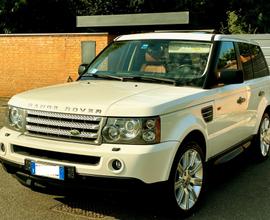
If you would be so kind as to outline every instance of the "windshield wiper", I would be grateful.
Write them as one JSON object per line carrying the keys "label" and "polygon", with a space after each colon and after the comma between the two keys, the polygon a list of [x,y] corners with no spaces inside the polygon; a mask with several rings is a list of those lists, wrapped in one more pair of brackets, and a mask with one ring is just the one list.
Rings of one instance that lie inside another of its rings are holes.
{"label": "windshield wiper", "polygon": [[167,83],[172,84],[176,86],[179,84],[176,80],[172,79],[156,77],[142,76],[127,76],[123,77],[110,74],[90,74],[92,75],[88,75],[88,77],[101,78],[106,79],[110,79],[122,81],[126,81],[133,80],[137,81],[158,82]]}
{"label": "windshield wiper", "polygon": [[172,79],[164,78],[157,77],[141,76],[132,76],[134,77],[130,77],[130,79],[140,81],[145,81],[158,82],[169,83],[175,85],[177,84],[177,81]]}
{"label": "windshield wiper", "polygon": [[91,74],[90,77],[101,78],[108,79],[112,79],[122,81],[123,81],[128,77],[122,77],[109,74]]}

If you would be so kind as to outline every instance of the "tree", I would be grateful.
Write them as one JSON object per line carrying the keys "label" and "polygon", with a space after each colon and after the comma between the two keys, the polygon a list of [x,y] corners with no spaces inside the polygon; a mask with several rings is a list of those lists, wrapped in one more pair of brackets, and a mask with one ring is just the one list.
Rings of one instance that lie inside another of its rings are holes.
{"label": "tree", "polygon": [[242,33],[266,33],[270,31],[270,5],[269,1],[263,0],[231,0],[228,10],[227,17],[227,26],[230,33],[236,33],[240,31]]}
{"label": "tree", "polygon": [[101,0],[77,0],[76,3],[81,6],[79,7],[81,8],[77,8],[77,14],[80,15],[100,15],[119,14],[123,14],[132,13],[134,12],[131,7],[131,5],[129,1],[117,0],[105,0],[107,1]]}
{"label": "tree", "polygon": [[247,26],[247,24],[245,22],[241,21],[240,17],[237,15],[235,11],[231,11],[233,12],[228,12],[227,25],[227,30],[229,33],[238,34],[243,34],[248,33],[245,30]]}
{"label": "tree", "polygon": [[127,1],[119,0],[31,0],[0,0],[0,33],[29,33],[38,32],[42,33],[47,32],[75,32],[79,30],[76,27],[76,16],[81,15],[96,15],[117,14],[140,13],[163,12],[186,11],[190,11],[190,25],[186,28],[201,29],[214,29],[226,33],[265,33],[270,32],[270,2],[265,0],[180,0],[129,0]]}
{"label": "tree", "polygon": [[0,3],[0,32],[5,33],[11,33],[15,31],[15,28],[10,24],[10,20],[9,20],[24,3],[25,5],[25,0],[2,0]]}
{"label": "tree", "polygon": [[74,32],[76,29],[76,11],[74,7],[74,1],[56,0],[4,0],[0,6],[1,7],[0,12],[1,23],[0,24],[0,31],[3,33],[30,33],[37,32],[35,33],[54,32]]}

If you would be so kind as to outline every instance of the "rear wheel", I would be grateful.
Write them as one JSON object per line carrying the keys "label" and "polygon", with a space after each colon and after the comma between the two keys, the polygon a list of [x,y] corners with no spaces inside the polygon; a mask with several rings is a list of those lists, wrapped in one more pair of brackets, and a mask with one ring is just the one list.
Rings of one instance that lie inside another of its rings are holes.
{"label": "rear wheel", "polygon": [[262,161],[268,158],[269,157],[270,143],[270,118],[268,114],[269,113],[264,113],[264,114],[261,121],[258,132],[255,138],[254,148],[254,152],[257,159],[261,161]]}
{"label": "rear wheel", "polygon": [[187,215],[191,214],[196,207],[201,197],[203,191],[205,179],[205,172],[204,157],[200,145],[196,142],[192,141],[188,141],[182,145],[180,150],[176,157],[171,171],[171,175],[169,181],[169,194],[171,203],[173,208],[179,213]]}

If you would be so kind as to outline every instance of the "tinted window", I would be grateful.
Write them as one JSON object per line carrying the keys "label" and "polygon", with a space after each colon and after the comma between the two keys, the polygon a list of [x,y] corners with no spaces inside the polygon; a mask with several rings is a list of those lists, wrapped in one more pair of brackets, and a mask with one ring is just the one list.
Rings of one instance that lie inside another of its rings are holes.
{"label": "tinted window", "polygon": [[231,42],[222,42],[221,49],[220,47],[220,52],[218,58],[218,64],[217,68],[219,72],[220,71],[224,69],[236,69],[238,68],[235,51],[234,44]]}
{"label": "tinted window", "polygon": [[205,77],[205,73],[212,44],[209,42],[191,41],[171,40],[164,40],[143,40],[117,41],[108,46],[91,64],[88,69],[80,78],[82,80],[101,80],[110,78],[111,79],[122,79],[136,81],[144,81],[154,83],[173,83],[176,85],[186,85],[198,87],[202,87]]}
{"label": "tinted window", "polygon": [[267,63],[266,62],[263,54],[259,46],[255,45],[250,45],[251,50],[252,54],[253,68],[254,74],[254,78],[257,78],[262,77],[268,75],[269,75]]}
{"label": "tinted window", "polygon": [[228,69],[238,69],[238,65],[237,61],[236,56],[234,45],[232,42],[221,42],[217,63],[217,67],[215,71],[215,75],[211,80],[210,78],[211,83],[210,83],[212,88],[219,87],[225,85],[221,82],[220,81],[220,75],[221,71]]}
{"label": "tinted window", "polygon": [[240,61],[242,65],[242,67],[244,74],[244,79],[247,80],[251,79],[253,78],[253,74],[252,63],[251,54],[249,44],[243,43],[238,43],[239,50],[240,56]]}

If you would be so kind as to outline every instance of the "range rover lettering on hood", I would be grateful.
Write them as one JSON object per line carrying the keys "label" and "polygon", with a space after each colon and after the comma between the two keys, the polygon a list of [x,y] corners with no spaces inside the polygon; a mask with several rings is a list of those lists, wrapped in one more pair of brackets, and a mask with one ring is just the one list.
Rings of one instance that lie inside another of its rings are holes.
{"label": "range rover lettering on hood", "polygon": [[[102,110],[100,109],[95,109],[80,107],[75,107],[67,106],[60,110],[64,110],[65,112],[72,113],[78,113],[95,114],[101,114],[102,112]],[[29,103],[28,106],[29,108],[39,110],[50,110],[55,111],[59,110],[59,106],[53,105],[39,104]]]}

